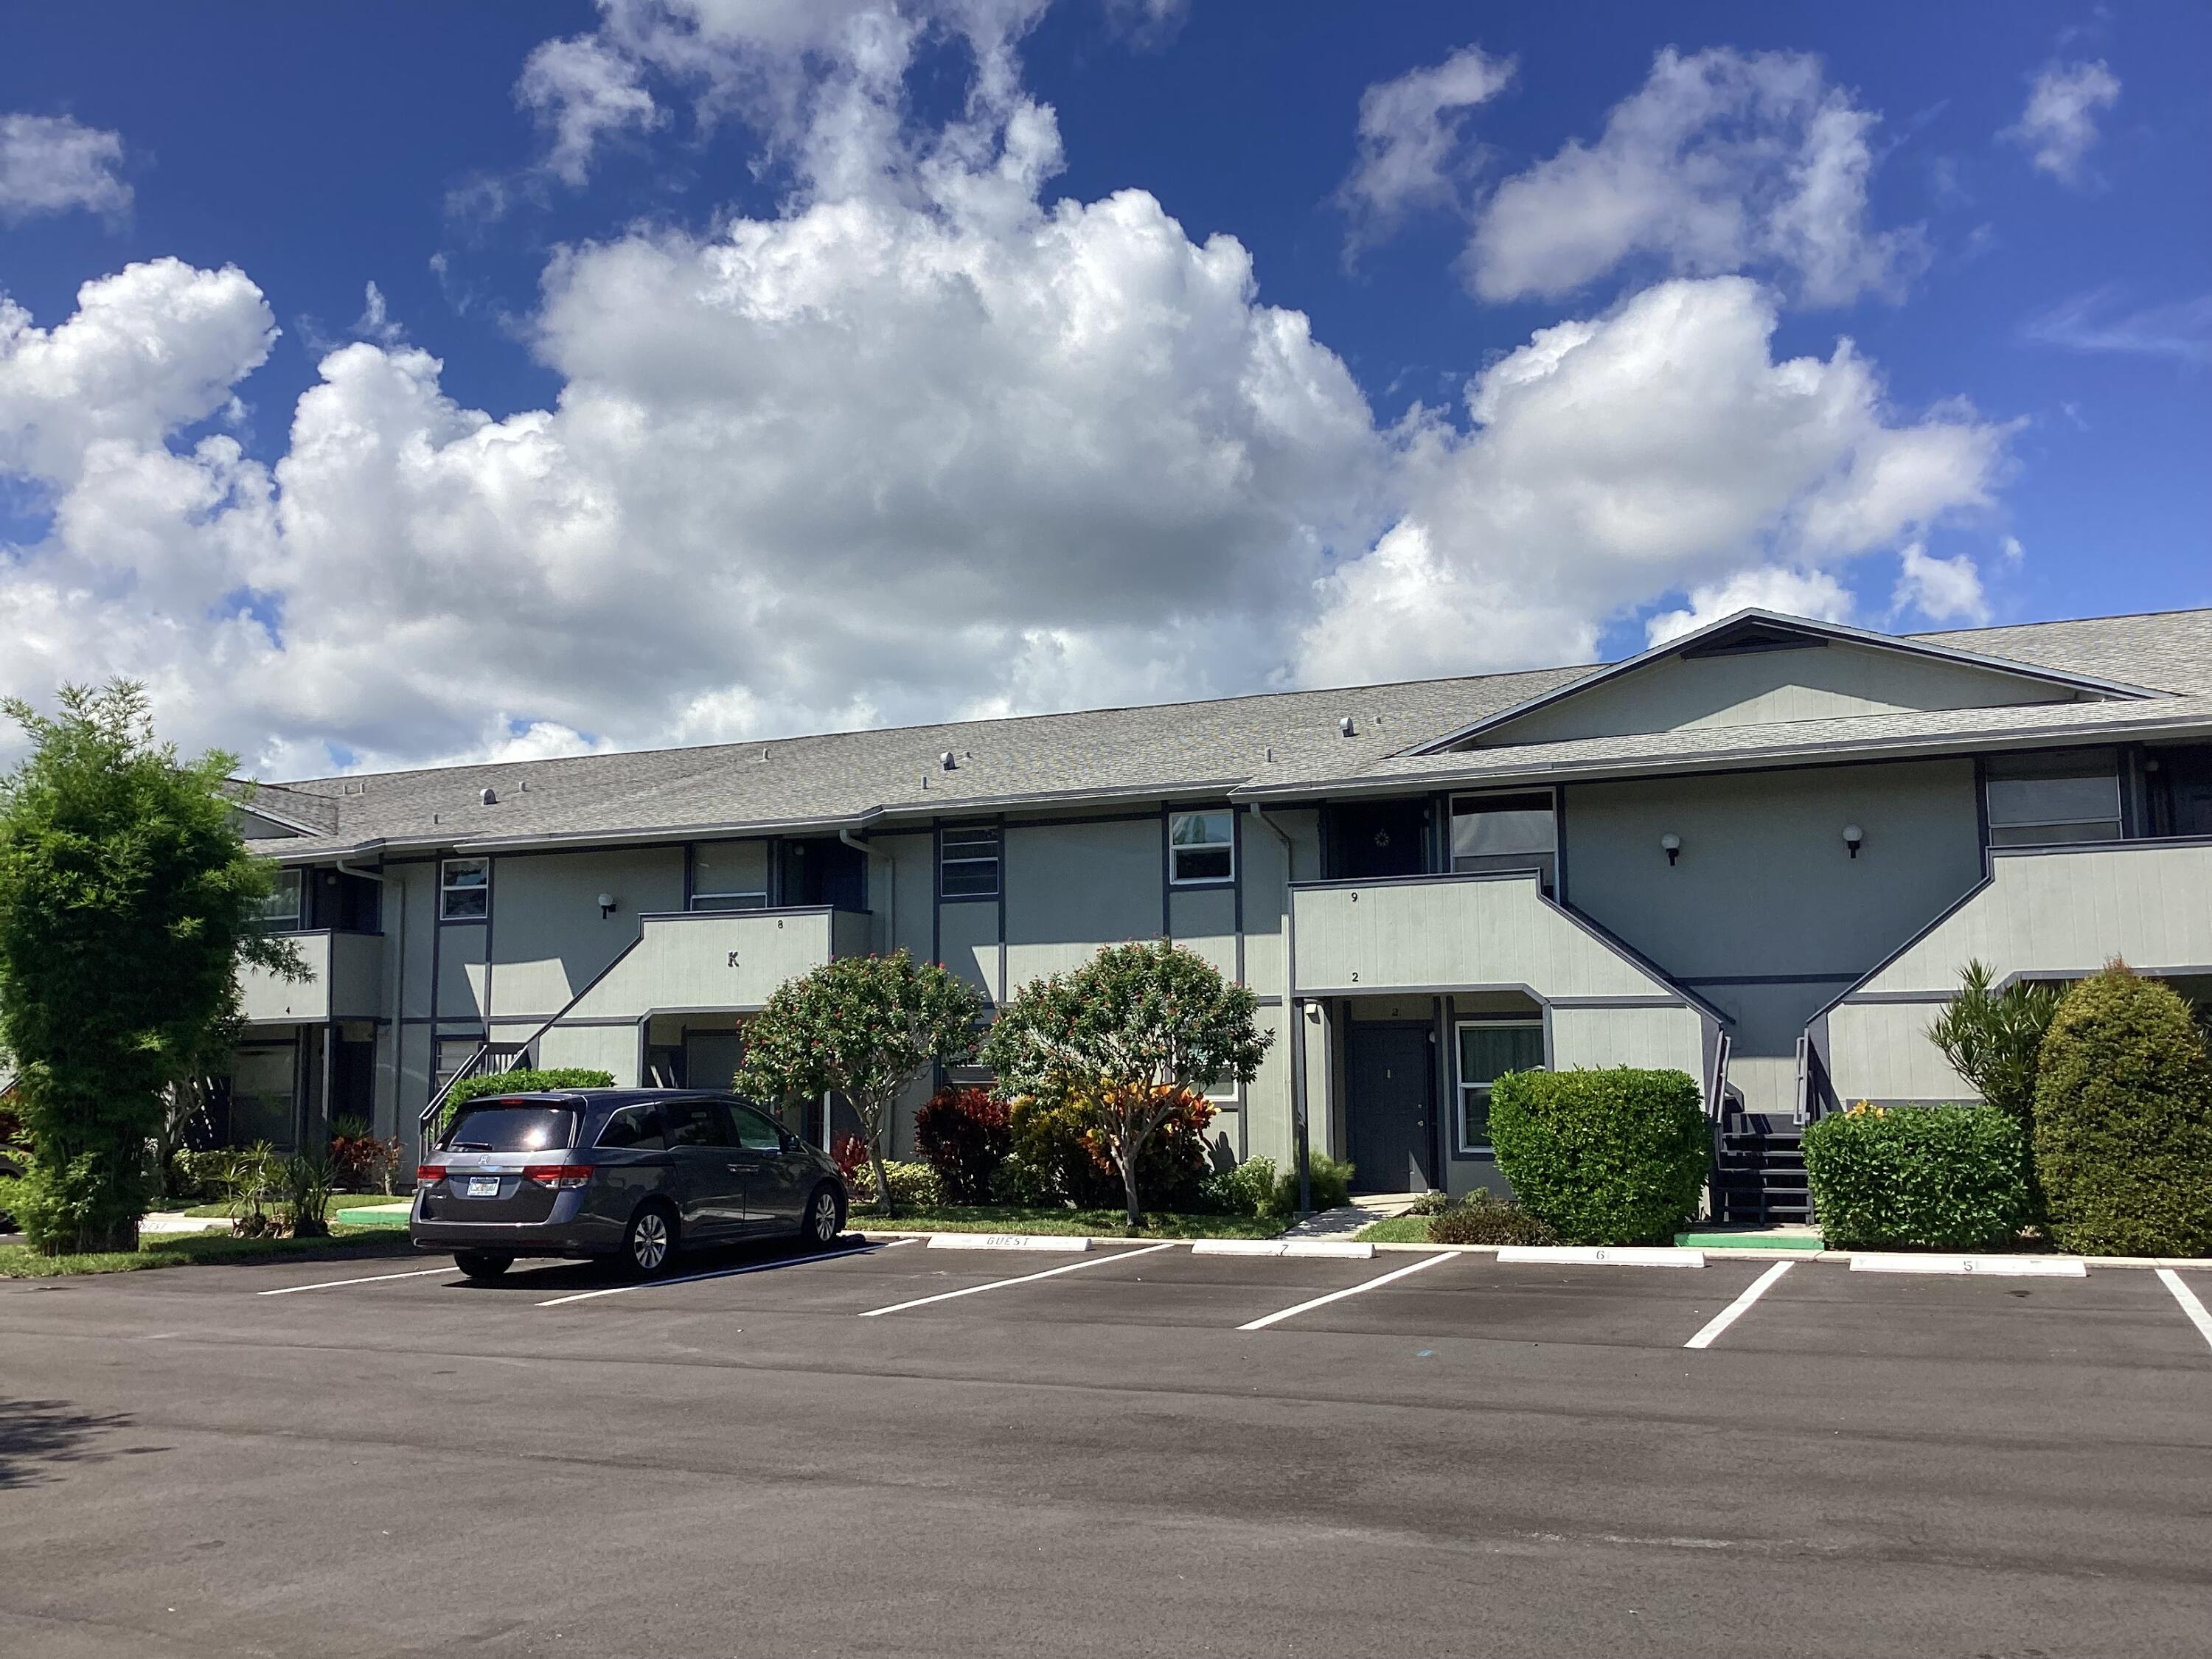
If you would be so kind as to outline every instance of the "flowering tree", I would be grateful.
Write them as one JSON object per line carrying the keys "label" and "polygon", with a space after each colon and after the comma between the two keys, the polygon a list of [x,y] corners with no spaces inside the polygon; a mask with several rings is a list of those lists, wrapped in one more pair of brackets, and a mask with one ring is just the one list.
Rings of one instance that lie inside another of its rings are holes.
{"label": "flowering tree", "polygon": [[1076,1106],[1103,1143],[1122,1176],[1129,1224],[1142,1222],[1138,1163],[1147,1142],[1187,1100],[1229,1079],[1249,1082],[1273,1037],[1255,1028],[1256,998],[1194,952],[1162,940],[1103,947],[1085,967],[1029,984],[1001,1013],[983,1044],[982,1060],[997,1073],[999,1093]]}
{"label": "flowering tree", "polygon": [[738,1090],[766,1099],[841,1093],[849,1101],[863,1125],[879,1206],[890,1213],[893,1203],[882,1162],[882,1142],[890,1109],[917,1078],[934,1064],[960,1064],[975,1054],[976,1026],[988,1011],[982,994],[939,965],[916,963],[903,949],[891,956],[840,957],[783,983],[744,1029],[745,1058],[735,1080]]}

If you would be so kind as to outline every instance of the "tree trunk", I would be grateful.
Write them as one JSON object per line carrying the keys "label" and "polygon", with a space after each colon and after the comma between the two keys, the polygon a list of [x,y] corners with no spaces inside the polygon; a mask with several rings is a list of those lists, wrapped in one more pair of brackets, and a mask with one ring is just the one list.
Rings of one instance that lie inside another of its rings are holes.
{"label": "tree trunk", "polygon": [[879,1209],[887,1217],[895,1215],[896,1212],[888,1179],[879,1152],[872,1139],[869,1146],[869,1156],[875,1182],[877,1202]]}
{"label": "tree trunk", "polygon": [[1117,1153],[1116,1162],[1120,1164],[1124,1182],[1128,1230],[1133,1235],[1140,1229],[1143,1218],[1137,1179],[1137,1153],[1132,1151],[1125,1154]]}

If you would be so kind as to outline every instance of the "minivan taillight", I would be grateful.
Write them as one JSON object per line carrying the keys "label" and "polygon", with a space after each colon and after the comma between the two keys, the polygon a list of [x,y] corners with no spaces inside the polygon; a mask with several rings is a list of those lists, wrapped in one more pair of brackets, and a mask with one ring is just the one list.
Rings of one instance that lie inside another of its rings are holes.
{"label": "minivan taillight", "polygon": [[592,1173],[592,1166],[581,1164],[547,1164],[525,1167],[522,1173],[525,1179],[556,1190],[579,1188],[586,1185]]}
{"label": "minivan taillight", "polygon": [[423,1164],[418,1165],[416,1174],[416,1180],[418,1188],[427,1188],[443,1179],[447,1172],[445,1165],[433,1164]]}

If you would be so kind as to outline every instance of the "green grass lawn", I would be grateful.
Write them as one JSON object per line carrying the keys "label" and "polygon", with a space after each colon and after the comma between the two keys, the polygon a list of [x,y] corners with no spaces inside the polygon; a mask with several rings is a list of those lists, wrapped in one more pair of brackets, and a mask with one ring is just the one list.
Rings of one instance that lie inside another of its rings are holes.
{"label": "green grass lawn", "polygon": [[[1052,1234],[1121,1237],[1126,1231],[1126,1215],[1120,1210],[1031,1209],[994,1206],[902,1211],[895,1216],[884,1217],[871,1208],[855,1209],[848,1223],[852,1231],[897,1230]],[[1279,1218],[1245,1216],[1155,1212],[1147,1214],[1142,1237],[1165,1238],[1231,1237],[1261,1238],[1276,1237],[1288,1223]]]}
{"label": "green grass lawn", "polygon": [[[330,1207],[333,1212],[350,1208],[379,1206],[411,1200],[411,1192],[392,1194],[335,1194],[330,1198]],[[189,1217],[202,1218],[225,1218],[229,1212],[228,1206],[221,1201],[191,1206],[179,1212]]]}
{"label": "green grass lawn", "polygon": [[1425,1215],[1404,1214],[1371,1223],[1353,1235],[1354,1241],[1377,1243],[1428,1243],[1430,1217]]}
{"label": "green grass lawn", "polygon": [[222,1234],[151,1236],[143,1241],[139,1250],[46,1256],[24,1245],[0,1247],[0,1278],[32,1279],[124,1272],[182,1266],[289,1257],[344,1259],[351,1257],[411,1254],[404,1239],[396,1239],[388,1229],[338,1228],[327,1238],[240,1238]]}

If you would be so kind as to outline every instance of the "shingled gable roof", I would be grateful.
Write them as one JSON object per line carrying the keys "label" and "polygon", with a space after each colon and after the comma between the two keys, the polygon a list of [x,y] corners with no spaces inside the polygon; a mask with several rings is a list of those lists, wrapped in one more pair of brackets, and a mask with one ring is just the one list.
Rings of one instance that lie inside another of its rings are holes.
{"label": "shingled gable roof", "polygon": [[[1048,811],[1195,799],[1278,800],[1520,777],[1618,775],[1623,769],[1765,764],[1801,755],[1820,758],[2025,743],[2110,742],[2133,734],[2212,729],[2212,609],[1916,635],[1909,642],[2001,668],[2094,688],[2124,701],[1914,712],[1432,753],[1449,734],[1593,676],[1589,666],[830,734],[742,744],[328,777],[279,786],[336,815],[334,829],[270,843],[264,850],[286,860],[456,848],[477,850],[925,825],[932,817],[1018,810]],[[938,769],[945,750],[955,753],[954,770]]]}
{"label": "shingled gable roof", "polygon": [[1595,668],[1578,679],[1537,694],[1404,752],[1427,755],[1449,751],[1544,708],[1552,708],[1675,658],[1693,657],[1742,640],[1753,650],[1796,641],[1822,643],[1832,641],[1978,669],[2104,698],[2137,699],[2168,695],[2154,689],[1957,648],[1926,639],[1893,636],[1753,607],[1746,608],[1620,662]]}

